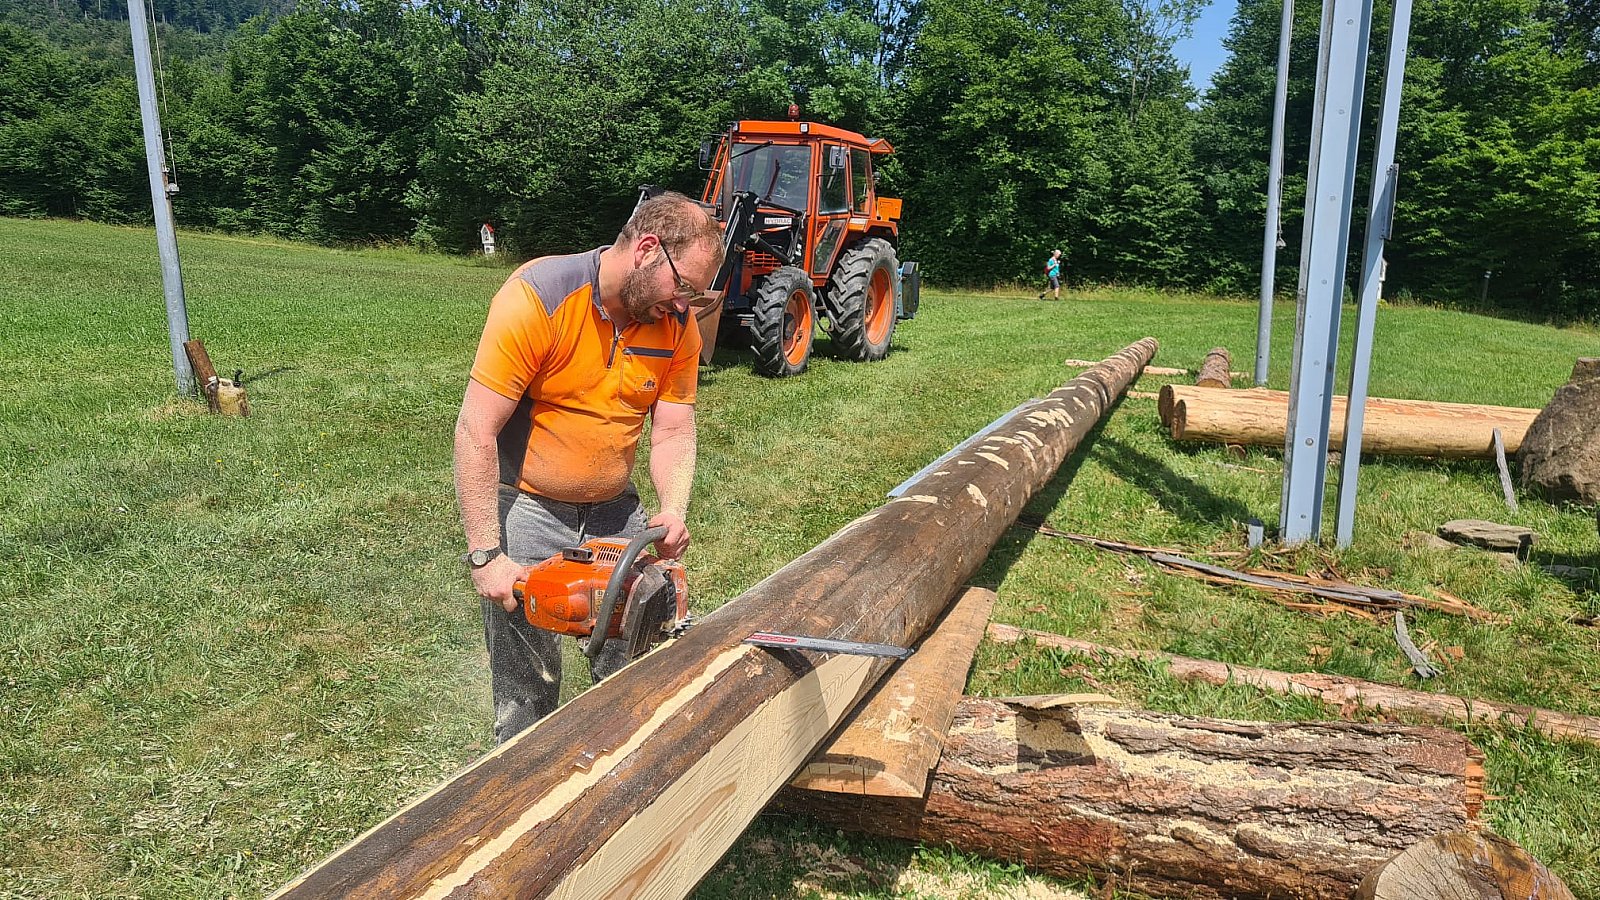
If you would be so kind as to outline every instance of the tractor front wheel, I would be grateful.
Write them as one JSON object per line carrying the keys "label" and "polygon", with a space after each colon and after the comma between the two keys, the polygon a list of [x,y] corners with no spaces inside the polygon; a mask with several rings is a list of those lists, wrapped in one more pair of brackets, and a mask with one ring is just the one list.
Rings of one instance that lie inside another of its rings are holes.
{"label": "tractor front wheel", "polygon": [[750,334],[756,369],[761,374],[772,377],[786,377],[800,374],[808,367],[816,321],[813,309],[814,292],[809,276],[799,268],[784,266],[765,276],[750,295],[753,318]]}
{"label": "tractor front wheel", "polygon": [[836,353],[843,358],[858,361],[882,360],[888,353],[896,321],[895,299],[900,277],[899,266],[894,247],[881,238],[868,238],[857,243],[840,256],[830,280],[825,302],[831,323],[830,331]]}

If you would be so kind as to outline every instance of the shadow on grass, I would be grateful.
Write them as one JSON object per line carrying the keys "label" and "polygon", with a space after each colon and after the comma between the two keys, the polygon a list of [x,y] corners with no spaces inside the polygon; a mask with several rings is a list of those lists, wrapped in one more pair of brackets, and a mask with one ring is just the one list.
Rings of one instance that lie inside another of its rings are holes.
{"label": "shadow on grass", "polygon": [[1233,522],[1248,522],[1253,515],[1241,501],[1217,494],[1202,484],[1178,474],[1159,459],[1141,451],[1118,439],[1106,437],[1103,441],[1104,452],[1097,453],[1096,459],[1124,481],[1144,487],[1162,507],[1180,519],[1193,523],[1226,526]]}

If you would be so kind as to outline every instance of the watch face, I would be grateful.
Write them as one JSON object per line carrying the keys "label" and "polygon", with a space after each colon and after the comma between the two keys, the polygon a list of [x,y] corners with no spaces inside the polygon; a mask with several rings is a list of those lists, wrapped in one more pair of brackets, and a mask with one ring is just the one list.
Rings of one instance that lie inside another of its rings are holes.
{"label": "watch face", "polygon": [[489,552],[485,550],[472,550],[469,555],[469,561],[473,567],[480,567],[485,565],[490,559]]}

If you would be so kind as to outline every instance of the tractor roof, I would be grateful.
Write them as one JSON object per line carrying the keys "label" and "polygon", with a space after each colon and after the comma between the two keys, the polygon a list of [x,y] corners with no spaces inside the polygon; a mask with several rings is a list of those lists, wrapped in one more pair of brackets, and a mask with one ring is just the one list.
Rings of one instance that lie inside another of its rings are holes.
{"label": "tractor roof", "polygon": [[732,131],[738,135],[780,138],[824,138],[836,140],[869,150],[872,154],[888,154],[894,151],[887,139],[865,137],[859,133],[820,123],[780,120],[740,120],[734,124]]}

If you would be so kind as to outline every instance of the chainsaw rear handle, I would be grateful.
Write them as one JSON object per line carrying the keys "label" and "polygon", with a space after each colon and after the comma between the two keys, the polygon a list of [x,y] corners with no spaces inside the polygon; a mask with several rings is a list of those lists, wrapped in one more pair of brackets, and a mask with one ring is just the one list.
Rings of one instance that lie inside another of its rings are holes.
{"label": "chainsaw rear handle", "polygon": [[664,538],[668,531],[667,526],[657,526],[646,530],[631,540],[616,563],[605,589],[600,608],[596,617],[594,629],[584,649],[585,656],[591,660],[597,657],[606,643],[618,597],[621,593],[629,571],[643,549],[651,543]]}

